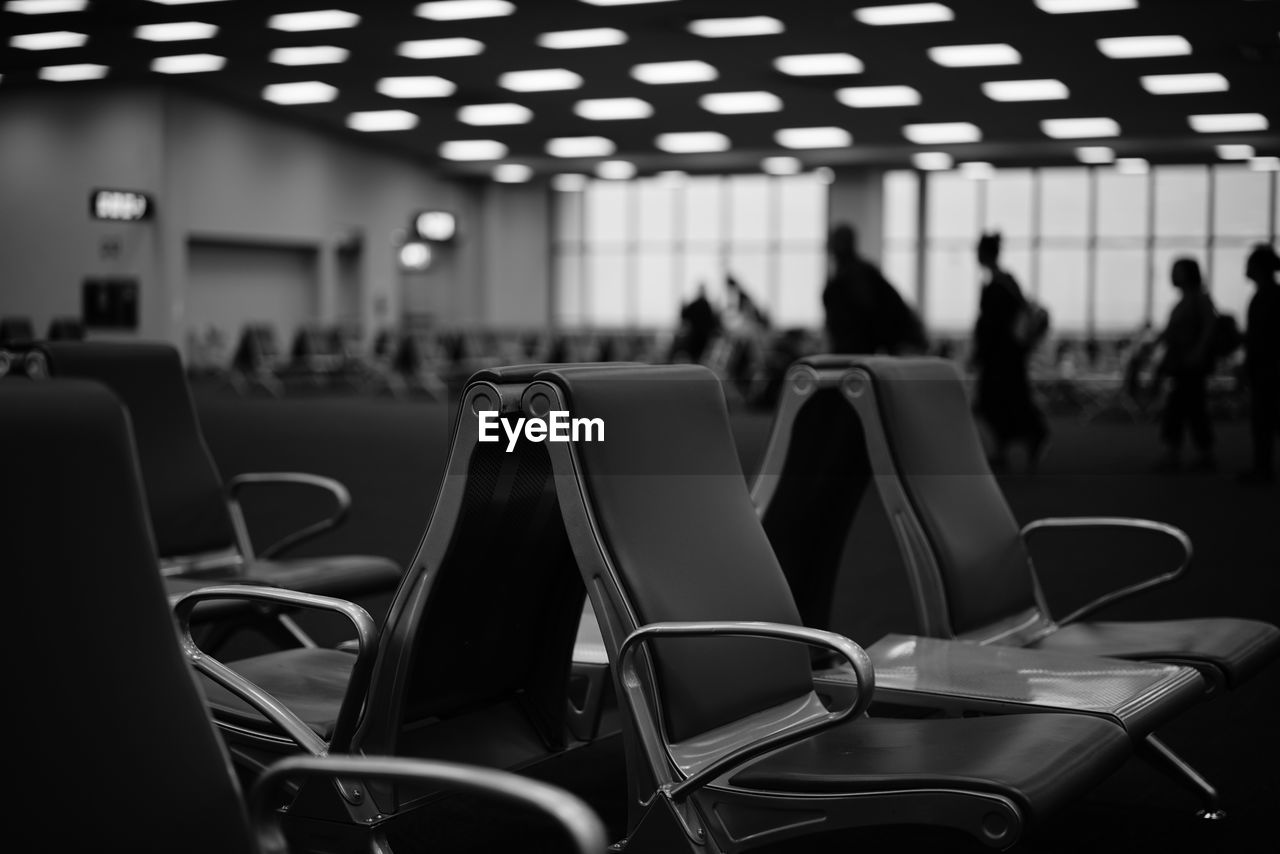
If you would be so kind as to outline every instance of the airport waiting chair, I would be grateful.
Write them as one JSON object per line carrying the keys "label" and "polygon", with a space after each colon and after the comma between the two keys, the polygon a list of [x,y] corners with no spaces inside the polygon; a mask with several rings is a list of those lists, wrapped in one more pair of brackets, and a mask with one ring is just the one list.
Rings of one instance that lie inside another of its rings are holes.
{"label": "airport waiting chair", "polygon": [[[108,385],[125,403],[133,423],[151,519],[163,574],[211,580],[247,580],[310,593],[352,598],[393,590],[403,575],[396,562],[381,556],[353,555],[289,558],[287,551],[341,524],[350,506],[349,493],[339,482],[312,474],[287,472],[241,474],[224,483],[206,444],[177,349],[164,343],[45,342],[38,345],[27,358],[29,375],[93,379]],[[254,546],[237,500],[242,490],[274,484],[302,485],[330,492],[336,505],[332,514],[262,549]]]}
{"label": "airport waiting chair", "polygon": [[[58,380],[47,383],[0,383],[0,443],[23,451],[0,460],[7,494],[17,499],[5,505],[5,566],[18,580],[23,606],[11,609],[12,628],[33,647],[10,661],[7,674],[26,698],[11,705],[8,723],[18,735],[5,760],[19,775],[13,825],[4,836],[14,850],[181,852],[185,854],[283,854],[291,799],[285,784],[308,778],[352,792],[375,781],[474,794],[545,813],[563,828],[564,852],[603,854],[605,834],[596,816],[574,796],[543,783],[492,770],[446,763],[363,756],[295,757],[272,766],[251,792],[251,817],[179,644],[156,562],[128,420],[121,404],[104,386],[80,380]],[[49,473],[62,470],[79,476],[75,490]]]}
{"label": "airport waiting chair", "polygon": [[285,390],[279,374],[286,361],[281,354],[274,328],[266,324],[249,324],[244,327],[232,356],[228,371],[228,382],[235,391],[242,396],[250,394],[255,386],[270,396],[281,397]]}
{"label": "airport waiting chair", "polygon": [[[1102,719],[1070,713],[942,719],[880,719],[862,714],[874,698],[875,674],[862,648],[840,635],[804,627],[754,509],[734,449],[722,388],[712,373],[701,366],[594,366],[488,370],[477,375],[463,397],[458,431],[475,430],[474,411],[499,406],[511,416],[542,417],[554,409],[605,422],[605,441],[546,444],[561,512],[602,633],[624,714],[630,796],[628,852],[739,851],[802,836],[872,825],[932,825],[961,830],[992,847],[1016,843],[1025,826],[1066,805],[1118,768],[1131,752],[1124,730]],[[816,696],[807,653],[797,644],[817,644],[842,657],[857,679],[852,704],[830,711]]]}
{"label": "airport waiting chair", "polygon": [[25,316],[6,316],[0,318],[0,347],[14,347],[28,344],[36,339],[33,325],[31,319]]}

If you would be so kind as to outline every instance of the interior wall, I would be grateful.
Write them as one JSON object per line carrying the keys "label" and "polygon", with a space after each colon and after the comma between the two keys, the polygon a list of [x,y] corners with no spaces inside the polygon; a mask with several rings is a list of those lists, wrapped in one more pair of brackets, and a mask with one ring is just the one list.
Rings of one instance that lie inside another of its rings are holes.
{"label": "interior wall", "polygon": [[297,328],[319,319],[318,263],[316,249],[262,244],[236,244],[193,241],[188,244],[185,305],[187,314],[193,321],[187,328],[205,338],[210,328],[218,330],[225,341],[248,323],[267,324],[274,329],[281,352],[287,352]]}
{"label": "interior wall", "polygon": [[485,317],[490,324],[502,327],[537,327],[550,323],[552,300],[550,287],[551,219],[550,189],[544,180],[521,184],[490,183],[484,188],[482,230],[478,236],[487,250],[483,255],[482,278]]}
{"label": "interior wall", "polygon": [[829,189],[829,220],[832,225],[843,222],[853,225],[857,232],[859,253],[875,263],[880,265],[884,234],[884,200],[883,195],[884,171],[878,168],[835,168],[833,181]]}

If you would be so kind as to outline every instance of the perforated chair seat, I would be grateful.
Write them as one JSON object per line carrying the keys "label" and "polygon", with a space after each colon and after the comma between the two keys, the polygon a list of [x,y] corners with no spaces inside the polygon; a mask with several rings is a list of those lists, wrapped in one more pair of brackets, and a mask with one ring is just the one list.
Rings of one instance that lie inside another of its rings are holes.
{"label": "perforated chair seat", "polygon": [[[232,668],[282,702],[323,739],[328,739],[332,736],[355,659],[353,654],[338,650],[310,648],[279,651],[232,663]],[[223,723],[258,731],[270,728],[265,718],[249,705],[231,692],[207,679],[201,678],[208,702],[216,719]]]}
{"label": "perforated chair seat", "polygon": [[1165,621],[1105,622],[1085,622],[1068,624],[1033,644],[1032,648],[1137,660],[1168,660],[1200,668],[1211,667],[1223,674],[1228,687],[1234,688],[1248,680],[1280,654],[1280,628],[1259,621],[1231,618],[1206,618]]}
{"label": "perforated chair seat", "polygon": [[269,584],[302,592],[350,598],[394,588],[401,578],[401,570],[395,562],[384,557],[369,555],[338,555],[279,560],[256,559],[247,563],[242,576],[236,580]]}
{"label": "perforated chair seat", "polygon": [[1081,794],[1079,780],[1096,780],[1122,765],[1130,751],[1128,736],[1121,729],[1101,719],[1069,714],[1045,714],[979,718],[914,720],[908,719],[866,718],[824,731],[766,757],[731,777],[731,784],[747,789],[815,794],[828,794],[930,788],[977,790],[1010,797],[1032,818],[1055,809]]}

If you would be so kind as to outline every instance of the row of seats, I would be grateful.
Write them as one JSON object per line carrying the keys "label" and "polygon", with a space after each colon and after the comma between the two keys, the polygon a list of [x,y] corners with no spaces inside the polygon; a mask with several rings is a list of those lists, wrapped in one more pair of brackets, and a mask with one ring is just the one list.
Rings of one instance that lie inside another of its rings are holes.
{"label": "row of seats", "polygon": [[[1023,539],[1030,533],[1079,524],[1127,525],[1189,545],[1181,531],[1155,523],[1108,519],[1043,521],[1019,531],[987,467],[955,366],[942,360],[815,357],[790,370],[765,462],[749,490],[733,448],[722,384],[705,367],[626,364],[535,365],[483,369],[464,390],[445,477],[421,544],[379,629],[349,602],[274,586],[208,585],[174,597],[190,660],[206,681],[206,695],[237,766],[251,776],[286,754],[428,757],[538,774],[574,751],[624,732],[628,789],[627,849],[737,851],[817,832],[883,824],[941,824],[1000,849],[1092,788],[1136,751],[1201,794],[1206,817],[1221,815],[1214,790],[1152,734],[1157,728],[1207,696],[1241,684],[1280,653],[1280,630],[1262,623],[1227,618],[1147,624],[1086,621],[1097,608],[1179,576],[1183,564],[1055,620],[1034,577]],[[866,649],[828,630],[831,594],[853,506],[872,478],[896,525],[924,635],[888,637]],[[332,609],[352,619],[358,637],[350,649],[322,650],[304,642],[225,665],[209,657],[192,630],[203,607],[228,601],[251,609]],[[294,834],[314,841],[338,824],[397,839],[409,835],[434,803],[435,787],[365,784],[358,794],[305,782],[288,809]],[[609,434],[601,443],[496,445],[479,442],[478,411],[535,419],[556,408],[603,419]],[[884,700],[966,716],[893,716]],[[84,394],[61,381],[35,384]]]}

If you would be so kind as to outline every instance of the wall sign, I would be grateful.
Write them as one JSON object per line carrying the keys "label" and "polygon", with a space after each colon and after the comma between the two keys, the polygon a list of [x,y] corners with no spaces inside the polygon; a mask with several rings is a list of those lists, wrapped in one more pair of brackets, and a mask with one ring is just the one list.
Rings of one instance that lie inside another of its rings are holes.
{"label": "wall sign", "polygon": [[154,211],[154,203],[149,195],[137,191],[113,189],[96,189],[91,192],[89,199],[90,216],[96,219],[129,222],[139,221],[151,218]]}

